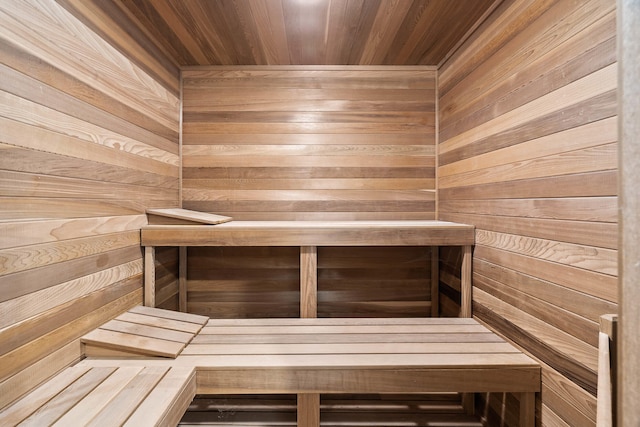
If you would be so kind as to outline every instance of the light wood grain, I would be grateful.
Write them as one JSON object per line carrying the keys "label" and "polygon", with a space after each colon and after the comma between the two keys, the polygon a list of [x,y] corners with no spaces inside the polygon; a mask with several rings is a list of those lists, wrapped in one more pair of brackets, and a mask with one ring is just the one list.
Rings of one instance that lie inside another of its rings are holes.
{"label": "light wood grain", "polygon": [[[43,334],[33,339],[22,346],[1,355],[0,377],[4,380],[16,373],[29,368],[29,366],[39,361],[53,352],[71,343],[77,343],[75,349],[79,350],[79,338],[86,333],[134,305],[139,304],[141,300],[140,290],[136,290],[106,304],[96,310],[84,315],[72,318],[69,322],[54,330]],[[55,373],[53,366],[49,368],[45,366],[44,371],[48,370],[49,376]],[[69,364],[74,360],[67,359]]]}
{"label": "light wood grain", "polygon": [[[1,385],[2,407],[81,358],[80,336],[141,302],[141,259],[138,229],[147,222],[143,212],[148,207],[178,206],[179,175],[178,156],[178,95],[170,87],[168,75],[157,68],[152,70],[139,61],[118,51],[109,37],[93,31],[56,2],[45,0],[0,6],[0,34],[3,63],[0,67],[0,113],[2,124],[0,174],[2,200],[0,252],[2,279]],[[65,405],[54,405],[53,412],[46,410],[40,415],[55,417]],[[91,413],[80,410],[82,417]]]}
{"label": "light wood grain", "polygon": [[[616,33],[614,3],[597,0],[578,3],[516,0],[502,3],[439,69],[439,113],[438,204],[439,218],[475,224],[477,244],[474,250],[474,314],[543,363],[542,424],[595,425],[595,354],[598,317],[609,310],[617,311],[617,241],[613,238],[618,228],[617,172],[618,162]],[[482,396],[477,396],[478,410],[486,411],[488,422],[518,425],[518,396]],[[441,303],[454,313],[460,285],[455,269],[460,256],[446,253],[440,255]],[[584,278],[566,281],[576,273]]]}
{"label": "light wood grain", "polygon": [[[395,178],[418,178],[434,167],[435,72],[433,68],[386,68],[321,67],[255,68],[239,67],[216,69],[187,69],[184,76],[184,168],[183,205],[191,209],[220,213],[242,219],[258,213],[280,219],[292,214],[306,219],[326,213],[336,218],[372,214],[393,219],[395,211],[433,213],[436,206],[428,204],[436,181],[414,181]],[[223,179],[239,178],[235,181],[208,181],[192,179],[191,170],[205,179],[220,170]],[[317,203],[320,199],[331,203]]]}
{"label": "light wood grain", "polygon": [[[147,209],[147,214],[158,217],[174,218],[186,221],[192,223],[215,224],[231,221],[232,218],[202,212],[192,211],[184,209],[175,208],[173,209]],[[159,218],[154,223],[161,223]]]}
{"label": "light wood grain", "polygon": [[[86,27],[74,24],[77,20],[54,1],[41,4],[26,4],[13,8],[3,8],[4,12],[16,20],[7,22],[2,33],[4,37],[57,65],[61,69],[74,74],[83,81],[97,87],[111,96],[126,100],[154,119],[172,129],[177,129],[177,98],[156,83],[153,78],[142,72],[117,50]],[[92,65],[103,67],[103,73],[110,75],[110,79],[101,81],[93,79]],[[21,33],[20,25],[38,26],[44,30],[39,33]],[[113,81],[122,82],[122,85],[111,85]],[[132,88],[127,92],[124,87]]]}
{"label": "light wood grain", "polygon": [[234,221],[208,228],[189,226],[147,226],[142,229],[142,244],[146,246],[257,246],[328,245],[334,246],[407,245],[429,246],[438,245],[461,245],[473,243],[473,226],[452,223],[433,221],[298,221],[294,222],[278,221]]}
{"label": "light wood grain", "polygon": [[188,406],[195,396],[196,388],[196,382],[195,373],[193,368],[172,368],[153,389],[143,402],[129,418],[125,424],[130,426],[173,425],[178,423]]}
{"label": "light wood grain", "polygon": [[125,422],[133,411],[137,408],[144,399],[163,377],[166,374],[167,368],[142,368],[142,371],[131,380],[114,398],[107,402],[104,402],[105,405],[102,409],[87,425],[98,426],[108,423],[121,424]]}
{"label": "light wood grain", "polygon": [[6,327],[70,302],[88,295],[93,292],[98,292],[108,288],[131,277],[137,277],[139,281],[139,276],[142,272],[142,262],[138,260],[119,265],[77,278],[27,294],[9,299],[1,303],[0,326]]}

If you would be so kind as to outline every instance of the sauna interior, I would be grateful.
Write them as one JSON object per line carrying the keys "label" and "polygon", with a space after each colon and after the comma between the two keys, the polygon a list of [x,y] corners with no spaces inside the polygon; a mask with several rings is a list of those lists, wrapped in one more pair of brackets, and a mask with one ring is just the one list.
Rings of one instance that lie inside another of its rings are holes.
{"label": "sauna interior", "polygon": [[[535,398],[536,426],[595,426],[597,418],[600,316],[621,312],[619,264],[629,265],[628,281],[638,283],[637,265],[620,254],[621,247],[637,257],[637,212],[620,221],[621,191],[630,205],[639,196],[624,185],[637,181],[638,154],[622,155],[619,134],[639,129],[634,122],[620,128],[620,105],[636,108],[638,89],[630,82],[626,104],[621,101],[621,55],[637,71],[638,2],[621,0],[545,0],[1,0],[0,13],[0,406],[5,408],[82,357],[81,337],[131,308],[143,304],[145,262],[140,230],[148,224],[147,209],[180,208],[232,217],[234,221],[319,221],[440,220],[476,226],[472,260],[472,316],[541,365],[541,390]],[[457,317],[461,308],[461,248],[452,246],[326,247],[317,250],[317,316],[322,318]],[[155,306],[216,318],[300,318],[300,260],[298,247],[197,247],[186,249],[186,300],[179,301],[179,248],[155,248]],[[323,395],[321,425],[429,425],[424,419],[449,403],[450,396]],[[183,426],[205,421],[215,425],[295,425],[295,395],[202,396],[185,415]],[[508,392],[472,395],[471,409],[478,425],[518,426],[519,397]],[[618,398],[618,425],[638,426],[637,406],[620,407],[638,397],[637,360],[622,355],[637,352],[637,333],[627,336],[622,316],[622,341],[631,344],[618,355],[626,370]],[[629,287],[629,320],[638,316],[636,287]],[[627,16],[631,34],[619,33]]]}

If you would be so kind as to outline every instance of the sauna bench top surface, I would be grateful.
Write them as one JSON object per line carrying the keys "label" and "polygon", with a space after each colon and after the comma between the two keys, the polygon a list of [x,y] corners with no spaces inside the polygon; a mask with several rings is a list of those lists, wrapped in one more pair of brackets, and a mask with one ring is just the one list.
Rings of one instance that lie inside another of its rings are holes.
{"label": "sauna bench top surface", "polygon": [[425,220],[404,220],[362,221],[232,221],[215,225],[151,225],[143,227],[141,231],[141,245],[146,246],[408,246],[457,246],[474,245],[474,226],[443,221]]}
{"label": "sauna bench top surface", "polygon": [[85,359],[79,366],[154,366],[195,367],[198,379],[198,393],[329,393],[442,392],[447,391],[470,392],[534,392],[540,390],[540,367],[535,361],[473,319],[459,318],[367,319],[215,319],[210,320],[176,359]]}

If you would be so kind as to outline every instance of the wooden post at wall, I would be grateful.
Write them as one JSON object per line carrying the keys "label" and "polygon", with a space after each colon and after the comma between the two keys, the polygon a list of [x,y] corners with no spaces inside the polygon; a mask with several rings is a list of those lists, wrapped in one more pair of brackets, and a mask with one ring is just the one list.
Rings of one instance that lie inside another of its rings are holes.
{"label": "wooden post at wall", "polygon": [[144,255],[144,305],[150,307],[155,307],[155,247],[146,245]]}
{"label": "wooden post at wall", "polygon": [[463,246],[463,253],[461,273],[461,302],[460,317],[472,317],[472,246]]}
{"label": "wooden post at wall", "polygon": [[640,356],[640,335],[637,330],[640,320],[640,194],[637,187],[640,180],[640,79],[637,73],[640,68],[640,0],[618,0],[617,7],[618,33],[619,89],[619,223],[619,308],[618,373],[618,400],[617,417],[618,425],[622,427],[636,427],[640,425],[640,410],[637,405],[640,400]]}
{"label": "wooden post at wall", "polygon": [[[317,247],[313,246],[304,246],[300,248],[300,317],[305,318],[317,318]],[[297,395],[297,425],[307,427],[320,427],[320,394],[316,393],[306,393]]]}

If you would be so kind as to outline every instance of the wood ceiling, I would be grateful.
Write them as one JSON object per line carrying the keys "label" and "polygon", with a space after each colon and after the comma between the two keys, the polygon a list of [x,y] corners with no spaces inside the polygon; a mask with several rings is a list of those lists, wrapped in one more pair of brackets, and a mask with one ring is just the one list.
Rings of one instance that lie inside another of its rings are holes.
{"label": "wood ceiling", "polygon": [[114,0],[179,66],[198,65],[438,65],[483,15],[494,6],[495,0]]}

